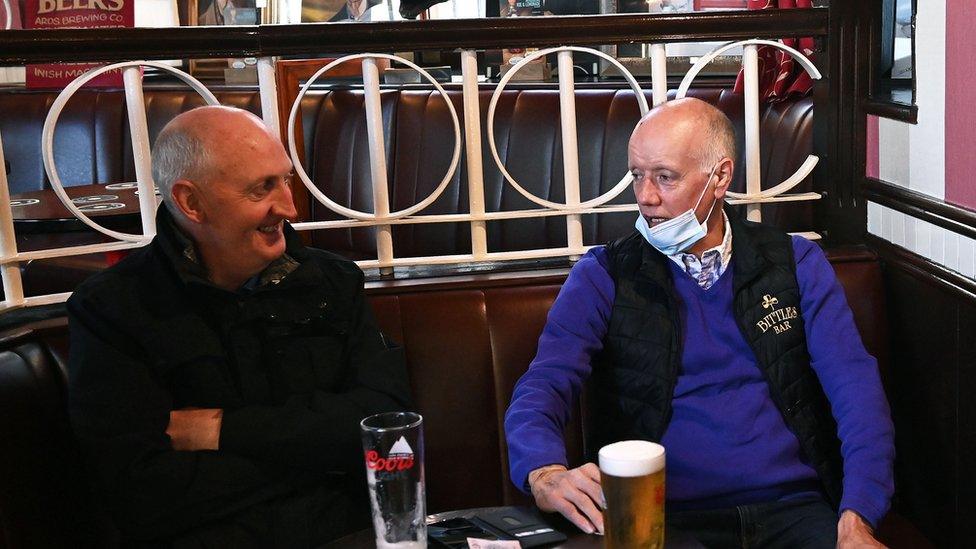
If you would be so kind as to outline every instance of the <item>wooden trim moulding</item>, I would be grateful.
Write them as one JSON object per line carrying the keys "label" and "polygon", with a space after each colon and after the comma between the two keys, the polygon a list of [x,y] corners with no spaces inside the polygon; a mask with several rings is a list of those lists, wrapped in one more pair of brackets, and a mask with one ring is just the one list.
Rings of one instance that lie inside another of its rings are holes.
{"label": "wooden trim moulding", "polygon": [[862,103],[862,107],[865,113],[890,119],[897,120],[913,124],[917,124],[918,109],[917,105],[908,105],[887,100],[874,98],[868,98]]}
{"label": "wooden trim moulding", "polygon": [[966,300],[971,303],[976,303],[976,282],[960,274],[879,237],[869,234],[867,238],[869,246],[876,250],[880,256],[883,263],[901,270],[919,280],[933,285],[955,296]]}
{"label": "wooden trim moulding", "polygon": [[0,65],[18,65],[28,63],[227,57],[255,57],[332,52],[389,52],[426,49],[501,49],[516,44],[523,47],[545,47],[563,45],[596,45],[643,41],[660,41],[664,42],[807,36],[826,36],[828,29],[828,8],[711,12],[687,14],[626,14],[595,16],[570,16],[381,22],[352,24],[336,23],[210,27],[10,30],[0,33]]}
{"label": "wooden trim moulding", "polygon": [[868,200],[933,224],[961,235],[971,238],[976,238],[976,212],[928,196],[887,182],[872,178],[865,178],[862,184],[863,195]]}

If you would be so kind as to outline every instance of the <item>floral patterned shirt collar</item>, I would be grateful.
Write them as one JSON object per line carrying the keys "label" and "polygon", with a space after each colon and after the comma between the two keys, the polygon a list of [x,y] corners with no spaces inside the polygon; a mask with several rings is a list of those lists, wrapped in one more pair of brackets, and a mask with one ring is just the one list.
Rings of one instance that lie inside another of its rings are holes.
{"label": "floral patterned shirt collar", "polygon": [[668,256],[673,261],[685,272],[699,283],[702,289],[707,290],[718,281],[730,263],[732,252],[732,233],[728,219],[723,210],[724,230],[724,236],[720,245],[704,251],[700,259],[695,254],[681,252]]}

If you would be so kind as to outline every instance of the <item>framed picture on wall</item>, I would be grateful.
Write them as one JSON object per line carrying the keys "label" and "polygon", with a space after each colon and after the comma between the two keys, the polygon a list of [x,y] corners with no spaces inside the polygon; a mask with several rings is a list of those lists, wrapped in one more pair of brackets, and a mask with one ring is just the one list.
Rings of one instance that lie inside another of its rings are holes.
{"label": "framed picture on wall", "polygon": [[395,0],[303,0],[301,7],[301,22],[364,22],[393,21],[401,19],[399,13],[399,2]]}
{"label": "framed picture on wall", "polygon": [[[261,20],[260,10],[256,5],[256,0],[188,0],[188,24],[192,26],[257,25]],[[190,60],[190,73],[197,78],[210,79],[224,78],[225,70],[231,66],[233,59],[198,59]]]}
{"label": "framed picture on wall", "polygon": [[256,25],[259,20],[259,10],[256,6],[256,0],[190,0],[190,5],[196,8],[190,10],[191,21],[191,25],[200,26],[248,25]]}

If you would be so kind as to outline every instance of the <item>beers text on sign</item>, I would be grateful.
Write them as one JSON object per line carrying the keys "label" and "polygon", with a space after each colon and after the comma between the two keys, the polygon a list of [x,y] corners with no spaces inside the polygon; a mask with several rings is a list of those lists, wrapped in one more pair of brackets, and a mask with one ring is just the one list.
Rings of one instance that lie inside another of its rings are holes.
{"label": "beers text on sign", "polygon": [[378,471],[385,471],[390,472],[407,470],[412,468],[414,464],[414,452],[405,438],[401,436],[392,446],[386,458],[380,457],[378,452],[374,450],[366,451],[366,465],[368,469]]}
{"label": "beers text on sign", "polygon": [[773,330],[775,334],[780,334],[792,329],[791,320],[795,319],[798,315],[798,311],[796,307],[792,306],[781,308],[774,308],[778,303],[778,299],[766,293],[763,298],[762,305],[763,309],[771,309],[771,312],[767,314],[755,324],[764,333],[771,329]]}
{"label": "beers text on sign", "polygon": [[111,12],[122,10],[125,5],[124,0],[38,0],[38,14],[44,14],[59,11],[88,10],[108,11]]}

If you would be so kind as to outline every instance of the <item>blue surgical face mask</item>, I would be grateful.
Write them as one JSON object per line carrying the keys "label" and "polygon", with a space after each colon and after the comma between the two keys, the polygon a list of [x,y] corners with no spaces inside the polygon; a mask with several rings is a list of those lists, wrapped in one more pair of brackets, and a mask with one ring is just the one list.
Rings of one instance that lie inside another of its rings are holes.
{"label": "blue surgical face mask", "polygon": [[709,210],[704,222],[699,223],[696,216],[695,211],[700,204],[708,189],[715,172],[716,165],[710,173],[703,191],[694,207],[673,218],[651,228],[643,215],[639,213],[634,226],[651,245],[665,255],[674,255],[689,248],[702,239],[707,235],[707,223],[714,205]]}

